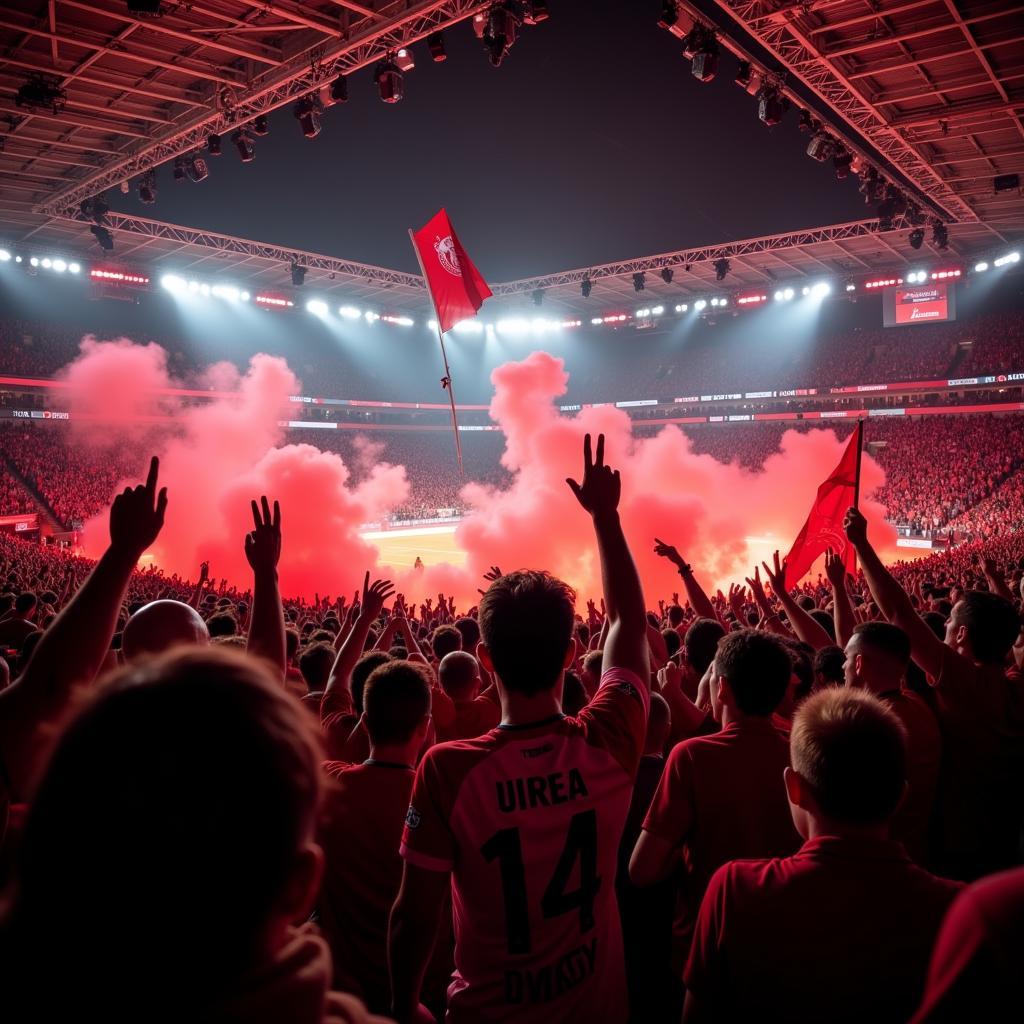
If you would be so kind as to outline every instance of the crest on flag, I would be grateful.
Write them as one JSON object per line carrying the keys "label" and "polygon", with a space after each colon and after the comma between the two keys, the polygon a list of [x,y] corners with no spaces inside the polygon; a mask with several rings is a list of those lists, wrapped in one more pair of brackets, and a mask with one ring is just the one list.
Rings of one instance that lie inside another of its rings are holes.
{"label": "crest on flag", "polygon": [[450,274],[454,276],[461,276],[461,268],[452,235],[436,239],[433,247],[443,268]]}

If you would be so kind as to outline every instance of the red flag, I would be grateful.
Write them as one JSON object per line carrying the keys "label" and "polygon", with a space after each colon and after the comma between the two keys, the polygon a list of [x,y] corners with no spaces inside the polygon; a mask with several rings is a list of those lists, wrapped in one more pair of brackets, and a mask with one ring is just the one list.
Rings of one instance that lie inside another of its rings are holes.
{"label": "red flag", "polygon": [[440,332],[445,333],[458,322],[474,315],[492,293],[484,279],[469,259],[453,229],[446,211],[442,208],[423,228],[410,234],[434,304]]}
{"label": "red flag", "polygon": [[853,573],[856,567],[855,553],[843,530],[843,521],[848,507],[857,505],[858,500],[863,421],[860,421],[850,440],[838,466],[820,486],[813,506],[786,559],[785,585],[788,590],[804,577],[816,559],[830,547],[842,557],[848,572]]}

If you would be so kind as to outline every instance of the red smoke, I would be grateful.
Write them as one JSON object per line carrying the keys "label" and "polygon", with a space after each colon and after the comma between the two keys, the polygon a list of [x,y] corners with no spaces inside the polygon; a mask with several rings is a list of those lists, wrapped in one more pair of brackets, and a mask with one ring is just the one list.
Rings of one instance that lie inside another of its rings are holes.
{"label": "red smoke", "polygon": [[[505,491],[470,483],[462,492],[471,509],[456,531],[457,544],[466,552],[466,568],[446,565],[396,575],[399,589],[414,601],[439,591],[454,593],[462,607],[475,603],[483,572],[494,563],[505,569],[545,567],[575,585],[583,598],[601,595],[592,527],[564,482],[580,475],[583,434],[606,434],[606,459],[622,472],[622,518],[644,580],[649,605],[681,588],[672,567],[652,553],[656,535],[676,545],[710,589],[744,577],[772,545],[786,552],[807,514],[818,485],[838,461],[844,445],[832,431],[786,432],[779,451],[757,473],[692,452],[687,435],[669,426],[653,438],[633,439],[627,413],[612,407],[588,408],[570,419],[556,409],[568,381],[561,359],[536,351],[522,361],[506,363],[494,371],[491,415],[506,437],[503,462],[514,478]],[[201,560],[210,560],[212,577],[247,587],[249,574],[241,543],[250,523],[248,498],[264,494],[280,500],[284,530],[281,581],[286,596],[351,593],[379,559],[376,547],[359,536],[361,525],[382,519],[409,496],[404,467],[382,463],[376,442],[362,446],[360,463],[372,456],[375,463],[356,485],[342,457],[307,444],[281,446],[292,395],[300,386],[282,359],[257,354],[244,375],[222,364],[206,372],[202,383],[209,389],[231,393],[198,406],[152,396],[152,389],[177,386],[166,373],[166,356],[158,346],[84,340],[80,357],[67,369],[74,413],[111,411],[113,422],[103,431],[107,443],[136,436],[138,418],[173,415],[173,429],[144,439],[162,456],[161,483],[168,485],[170,501],[165,529],[151,555],[167,572],[194,578]],[[875,544],[888,549],[895,539],[878,503],[863,501]],[[86,547],[95,556],[106,542],[106,514],[86,526]],[[865,454],[861,490],[867,495],[883,481],[882,469]],[[151,449],[139,450],[141,466]],[[750,546],[746,538],[768,538]]]}

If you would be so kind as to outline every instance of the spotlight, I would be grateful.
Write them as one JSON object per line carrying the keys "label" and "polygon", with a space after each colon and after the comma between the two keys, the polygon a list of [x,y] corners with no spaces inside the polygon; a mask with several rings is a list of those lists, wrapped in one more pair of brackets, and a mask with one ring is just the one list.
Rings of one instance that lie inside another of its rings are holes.
{"label": "spotlight", "polygon": [[374,78],[376,82],[381,100],[386,103],[391,104],[399,102],[404,96],[404,81],[402,72],[395,63],[389,60],[378,62],[374,71]]}
{"label": "spotlight", "polygon": [[798,119],[798,129],[803,132],[811,132],[815,130],[816,123],[809,111],[805,109],[800,109]]}
{"label": "spotlight", "polygon": [[185,180],[186,176],[184,157],[178,156],[174,159],[173,172],[173,178],[175,182],[181,182]]}
{"label": "spotlight", "polygon": [[524,22],[529,25],[533,26],[541,23],[549,18],[549,10],[546,0],[527,0],[524,16]]}
{"label": "spotlight", "polygon": [[326,316],[328,311],[327,303],[321,300],[313,299],[307,302],[306,307],[309,312],[319,316]]}
{"label": "spotlight", "polygon": [[916,228],[908,234],[908,241],[912,249],[919,250],[924,242],[925,233],[923,228]]}
{"label": "spotlight", "polygon": [[661,316],[664,312],[664,306],[658,305],[651,308],[651,315],[656,317]]}
{"label": "spotlight", "polygon": [[807,146],[807,155],[819,162],[824,162],[832,156],[834,151],[833,139],[824,131],[819,130],[814,133]]}
{"label": "spotlight", "polygon": [[906,217],[911,226],[918,227],[925,225],[927,222],[927,218],[916,204],[910,203],[907,205]]}
{"label": "spotlight", "polygon": [[260,136],[265,136],[269,134],[269,129],[268,120],[266,114],[260,114],[252,121],[252,130],[255,135]]}
{"label": "spotlight", "polygon": [[806,297],[810,294],[811,290],[810,286],[803,286],[801,290],[801,294]]}
{"label": "spotlight", "polygon": [[321,128],[320,115],[317,102],[312,96],[305,96],[296,103],[293,109],[293,114],[299,122],[304,136],[309,139],[315,138],[320,134]]}
{"label": "spotlight", "polygon": [[766,126],[771,127],[781,122],[785,111],[784,98],[776,87],[771,85],[764,85],[758,95],[758,117]]}
{"label": "spotlight", "polygon": [[352,320],[359,319],[362,315],[360,310],[351,306],[341,306],[339,309],[339,315],[346,319]]}
{"label": "spotlight", "polygon": [[46,269],[50,269],[52,265],[52,260],[48,257],[44,257],[41,261],[41,265]]}
{"label": "spotlight", "polygon": [[544,297],[544,289],[537,289],[532,292],[532,299],[533,303],[536,307],[540,307],[543,303]]}
{"label": "spotlight", "polygon": [[296,262],[292,262],[290,266],[290,272],[292,285],[296,287],[301,287],[304,283],[307,271],[307,269]]}
{"label": "spotlight", "polygon": [[675,305],[674,309],[676,313],[685,313],[688,309],[688,305],[685,303]]}
{"label": "spotlight", "polygon": [[714,262],[713,266],[715,271],[717,281],[723,281],[731,270],[731,264],[729,260],[725,258],[720,258]]}
{"label": "spotlight", "polygon": [[442,32],[434,32],[427,36],[427,44],[432,60],[436,63],[444,62],[447,58],[444,37]]}
{"label": "spotlight", "polygon": [[160,282],[161,286],[167,290],[174,292],[182,291],[186,289],[187,285],[186,281],[177,275],[170,274],[166,274],[161,277]]}
{"label": "spotlight", "polygon": [[679,16],[678,8],[675,0],[664,0],[659,18],[657,23],[659,27],[669,30],[675,25],[678,20]]}
{"label": "spotlight", "polygon": [[329,94],[329,98],[332,103],[346,103],[348,100],[348,93],[347,80],[344,75],[339,74],[330,85]]}
{"label": "spotlight", "polygon": [[36,268],[40,265],[40,261],[38,257],[32,256],[29,261],[31,267]]}
{"label": "spotlight", "polygon": [[994,267],[1000,267],[1019,262],[1020,258],[1020,253],[1016,250],[994,260]]}
{"label": "spotlight", "polygon": [[671,284],[674,276],[674,269],[665,266],[660,272],[661,279],[667,284]]}
{"label": "spotlight", "polygon": [[80,272],[81,268],[80,264],[76,262],[71,262],[68,266],[68,271],[73,274],[77,274]]}
{"label": "spotlight", "polygon": [[221,156],[221,136],[216,133],[212,133],[207,136],[206,144],[207,150],[211,156]]}
{"label": "spotlight", "polygon": [[242,163],[253,162],[255,155],[255,149],[253,141],[246,131],[242,129],[238,129],[233,134],[231,138],[238,151]]}
{"label": "spotlight", "polygon": [[592,290],[592,283],[590,279],[586,278],[581,283],[581,294],[583,298],[589,298]]}
{"label": "spotlight", "polygon": [[11,254],[8,250],[4,249],[0,249],[0,262],[7,262],[11,260]]}
{"label": "spotlight", "polygon": [[602,317],[595,317],[590,320],[592,325],[599,325],[603,323]]}
{"label": "spotlight", "polygon": [[720,51],[714,30],[698,22],[683,41],[684,56],[692,60],[691,69],[693,76],[702,82],[709,82],[715,77]]}
{"label": "spotlight", "polygon": [[720,301],[718,297],[713,297],[710,301],[712,307],[717,307]]}
{"label": "spotlight", "polygon": [[94,225],[89,228],[103,251],[112,251],[114,248],[114,241],[110,232],[104,227],[98,225]]}
{"label": "spotlight", "polygon": [[208,166],[205,159],[195,154],[192,154],[185,158],[185,169],[187,174],[191,181],[198,183],[206,179],[209,174]]}
{"label": "spotlight", "polygon": [[700,311],[706,307],[707,303],[704,299],[698,299],[694,304],[695,310]]}
{"label": "spotlight", "polygon": [[138,192],[140,201],[145,204],[152,204],[156,202],[157,198],[157,192],[156,175],[154,170],[150,169],[140,179]]}
{"label": "spotlight", "polygon": [[641,272],[632,274],[632,279],[634,291],[638,293],[644,290],[645,286],[645,274]]}
{"label": "spotlight", "polygon": [[504,0],[506,2],[497,4],[487,12],[482,38],[489,55],[490,64],[494,67],[498,67],[516,41],[517,31],[523,20],[517,5],[511,0]]}
{"label": "spotlight", "polygon": [[844,180],[848,177],[853,159],[853,155],[847,150],[840,148],[835,152],[833,159],[833,166],[835,174],[837,180]]}
{"label": "spotlight", "polygon": [[752,66],[749,61],[742,60],[738,62],[736,73],[734,76],[734,83],[745,89],[750,83],[752,75]]}
{"label": "spotlight", "polygon": [[395,62],[401,71],[406,72],[415,68],[415,60],[411,50],[406,47],[401,47],[395,54]]}
{"label": "spotlight", "polygon": [[884,193],[884,186],[876,169],[870,165],[861,171],[860,178],[859,190],[864,199],[865,205],[880,201]]}
{"label": "spotlight", "polygon": [[15,96],[15,106],[26,109],[31,113],[41,110],[48,110],[55,116],[59,115],[66,105],[67,93],[61,87],[58,79],[39,74],[31,74],[18,90]]}
{"label": "spotlight", "polygon": [[989,265],[987,261],[982,261],[977,263],[974,268],[975,272],[983,272],[989,269]]}
{"label": "spotlight", "polygon": [[826,282],[819,282],[812,287],[811,291],[812,297],[823,298],[831,293],[831,286]]}
{"label": "spotlight", "polygon": [[85,218],[92,221],[98,225],[103,225],[106,221],[106,215],[109,211],[109,207],[102,196],[96,196],[82,201],[79,205],[80,211]]}
{"label": "spotlight", "polygon": [[936,218],[932,223],[932,236],[931,241],[933,246],[940,250],[945,250],[948,246],[948,230],[945,224]]}

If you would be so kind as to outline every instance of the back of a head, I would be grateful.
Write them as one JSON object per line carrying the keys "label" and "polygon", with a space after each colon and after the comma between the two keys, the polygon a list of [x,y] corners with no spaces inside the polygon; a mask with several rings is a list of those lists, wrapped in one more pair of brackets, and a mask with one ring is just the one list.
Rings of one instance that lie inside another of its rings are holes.
{"label": "back of a head", "polygon": [[454,622],[454,626],[460,633],[462,640],[461,649],[466,652],[475,653],[477,647],[480,639],[480,632],[478,624],[475,619],[468,616],[464,616],[459,618]]}
{"label": "back of a head", "polygon": [[573,636],[575,593],[569,586],[548,573],[534,569],[508,573],[492,583],[479,604],[479,621],[482,641],[486,645],[496,672],[506,689],[529,695],[552,689],[560,678]]}
{"label": "back of a head", "polygon": [[312,644],[305,648],[299,657],[298,668],[310,692],[319,692],[325,689],[336,657],[336,653],[330,644],[321,642]]}
{"label": "back of a head", "polygon": [[684,640],[684,647],[688,663],[698,675],[703,675],[715,657],[719,642],[725,634],[725,629],[717,620],[706,618],[698,618],[688,627]]}
{"label": "back of a head", "polygon": [[861,648],[892,664],[894,670],[904,672],[911,659],[911,647],[910,638],[904,630],[892,623],[873,621],[856,625],[852,635],[856,637]]}
{"label": "back of a head", "polygon": [[438,667],[438,681],[443,691],[454,701],[470,700],[474,695],[480,681],[480,673],[479,666],[474,656],[465,651],[453,651],[446,655],[441,661]]}
{"label": "back of a head", "polygon": [[669,623],[673,628],[677,628],[682,622],[684,618],[684,612],[682,606],[673,604],[669,606],[667,614]]}
{"label": "back of a head", "polygon": [[1020,618],[1012,603],[997,594],[986,591],[968,591],[954,609],[952,615],[954,625],[965,627],[972,654],[980,662],[991,664],[1001,664],[1007,657],[1020,632]]}
{"label": "back of a head", "polygon": [[454,626],[443,625],[436,628],[431,637],[431,647],[435,658],[439,661],[448,654],[462,649],[462,635]]}
{"label": "back of a head", "polygon": [[130,616],[123,632],[123,651],[126,659],[132,660],[148,654],[160,654],[180,644],[208,644],[210,637],[206,624],[196,610],[180,601],[168,600],[158,600],[144,605]]}
{"label": "back of a head", "polygon": [[[57,745],[31,805],[21,846],[15,898],[3,928],[3,940],[29,974],[38,967],[73,994],[77,1012],[102,1006],[106,1020],[143,998],[187,1007],[230,986],[263,955],[267,929],[284,901],[301,850],[313,839],[320,797],[322,756],[311,719],[255,659],[228,650],[194,647],[128,666],[116,672],[68,726]],[[64,994],[37,990],[33,999],[61,1001]],[[37,1019],[51,1019],[42,1008]]]}
{"label": "back of a head", "polygon": [[726,678],[738,708],[745,714],[765,717],[770,715],[780,704],[787,692],[793,667],[790,652],[782,641],[773,635],[762,631],[743,629],[728,634],[721,639],[714,658],[717,676]]}
{"label": "back of a head", "polygon": [[14,602],[14,613],[23,617],[31,614],[37,606],[38,601],[36,595],[31,592],[23,592],[18,595]]}
{"label": "back of a head", "polygon": [[664,640],[669,658],[674,657],[679,651],[682,645],[682,642],[677,631],[673,629],[666,629],[660,632]]}
{"label": "back of a head", "polygon": [[820,678],[825,685],[843,685],[845,678],[844,671],[845,653],[843,649],[836,645],[830,645],[816,651],[813,662],[813,669],[815,676]]}
{"label": "back of a head", "polygon": [[238,623],[233,614],[229,612],[219,612],[210,617],[207,621],[207,627],[210,638],[225,637],[235,636],[238,632]]}
{"label": "back of a head", "polygon": [[797,711],[792,725],[790,741],[792,767],[809,786],[824,817],[833,822],[857,826],[883,824],[895,813],[903,793],[906,769],[905,734],[901,723],[885,704],[864,689],[830,688],[811,696]]}
{"label": "back of a head", "polygon": [[378,667],[391,661],[392,657],[388,652],[376,649],[368,651],[360,657],[355,666],[352,673],[351,685],[354,705],[357,712],[361,715],[364,709],[363,700],[364,686],[370,674]]}
{"label": "back of a head", "polygon": [[431,704],[431,677],[426,667],[420,663],[392,660],[374,669],[366,681],[363,698],[367,729],[372,743],[376,746],[407,743],[419,727],[423,725],[430,714]]}

